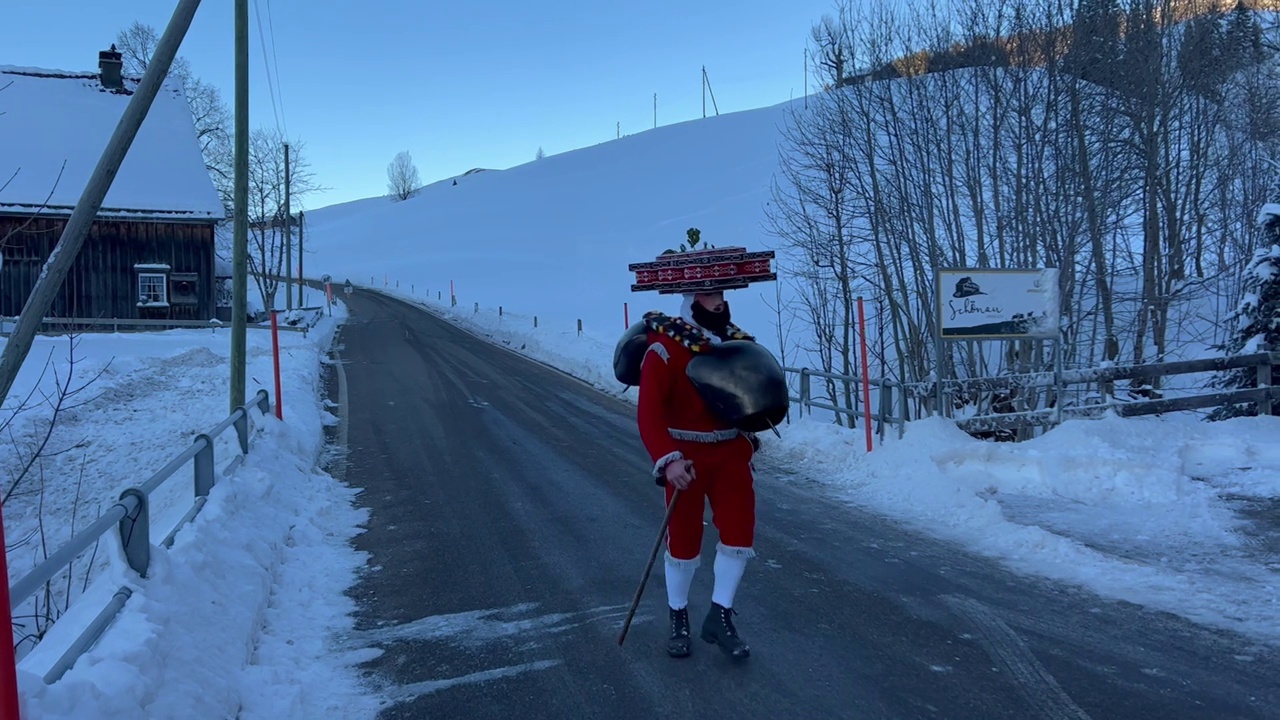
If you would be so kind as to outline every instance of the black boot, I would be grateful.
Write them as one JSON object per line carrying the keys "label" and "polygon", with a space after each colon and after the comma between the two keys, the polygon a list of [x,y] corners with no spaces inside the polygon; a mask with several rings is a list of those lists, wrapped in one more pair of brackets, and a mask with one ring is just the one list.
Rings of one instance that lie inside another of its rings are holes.
{"label": "black boot", "polygon": [[718,645],[725,654],[737,659],[743,659],[749,656],[750,650],[746,643],[741,640],[733,623],[731,617],[736,612],[731,608],[726,608],[713,602],[711,608],[702,626],[701,637],[705,642]]}
{"label": "black boot", "polygon": [[670,657],[688,657],[691,652],[690,627],[687,607],[679,610],[670,609],[671,633],[667,650]]}

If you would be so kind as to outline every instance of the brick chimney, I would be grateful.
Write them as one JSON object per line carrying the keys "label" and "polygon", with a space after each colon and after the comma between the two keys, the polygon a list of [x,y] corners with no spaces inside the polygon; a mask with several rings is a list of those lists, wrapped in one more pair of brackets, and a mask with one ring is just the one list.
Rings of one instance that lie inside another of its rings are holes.
{"label": "brick chimney", "polygon": [[122,55],[113,43],[109,51],[100,51],[99,56],[100,79],[103,87],[109,90],[123,90],[122,67]]}

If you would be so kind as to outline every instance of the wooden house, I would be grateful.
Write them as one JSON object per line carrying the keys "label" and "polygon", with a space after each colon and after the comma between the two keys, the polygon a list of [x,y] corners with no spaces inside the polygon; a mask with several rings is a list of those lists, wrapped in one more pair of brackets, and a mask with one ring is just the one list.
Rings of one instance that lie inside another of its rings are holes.
{"label": "wooden house", "polygon": [[[66,280],[46,316],[68,318],[211,320],[217,315],[215,227],[226,214],[206,167],[189,108],[179,84],[168,79],[158,94],[117,175]],[[141,78],[122,77],[121,57],[114,47],[99,54],[99,72],[76,72],[0,66],[0,318],[20,313]]]}

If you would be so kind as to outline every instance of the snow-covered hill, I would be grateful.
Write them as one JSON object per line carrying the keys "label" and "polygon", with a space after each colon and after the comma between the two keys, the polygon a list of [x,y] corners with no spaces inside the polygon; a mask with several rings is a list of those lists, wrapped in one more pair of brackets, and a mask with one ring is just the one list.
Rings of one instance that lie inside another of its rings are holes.
{"label": "snow-covered hill", "polygon": [[[649,308],[678,309],[676,299],[631,293],[628,263],[649,260],[666,248],[679,246],[689,227],[700,227],[704,241],[718,246],[741,245],[768,250],[776,242],[763,231],[764,208],[777,164],[778,129],[785,121],[784,105],[665,126],[606,143],[544,158],[511,169],[482,172],[435,183],[404,203],[378,197],[319,209],[307,213],[306,275],[329,274],[337,281],[390,286],[447,299],[453,282],[460,306],[538,316],[541,328],[575,330],[579,318],[590,333],[614,339],[624,328],[624,303],[628,303],[632,321]],[[736,321],[767,339],[777,319],[765,300],[773,297],[774,288],[768,284],[730,295]]]}

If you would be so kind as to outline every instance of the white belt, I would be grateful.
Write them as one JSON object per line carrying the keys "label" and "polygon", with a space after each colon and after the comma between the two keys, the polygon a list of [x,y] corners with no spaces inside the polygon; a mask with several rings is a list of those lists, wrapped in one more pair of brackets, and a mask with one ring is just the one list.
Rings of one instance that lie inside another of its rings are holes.
{"label": "white belt", "polygon": [[739,430],[735,429],[731,429],[711,431],[698,431],[682,430],[669,428],[669,433],[674,439],[692,442],[707,443],[712,443],[728,441],[737,437],[741,434]]}

